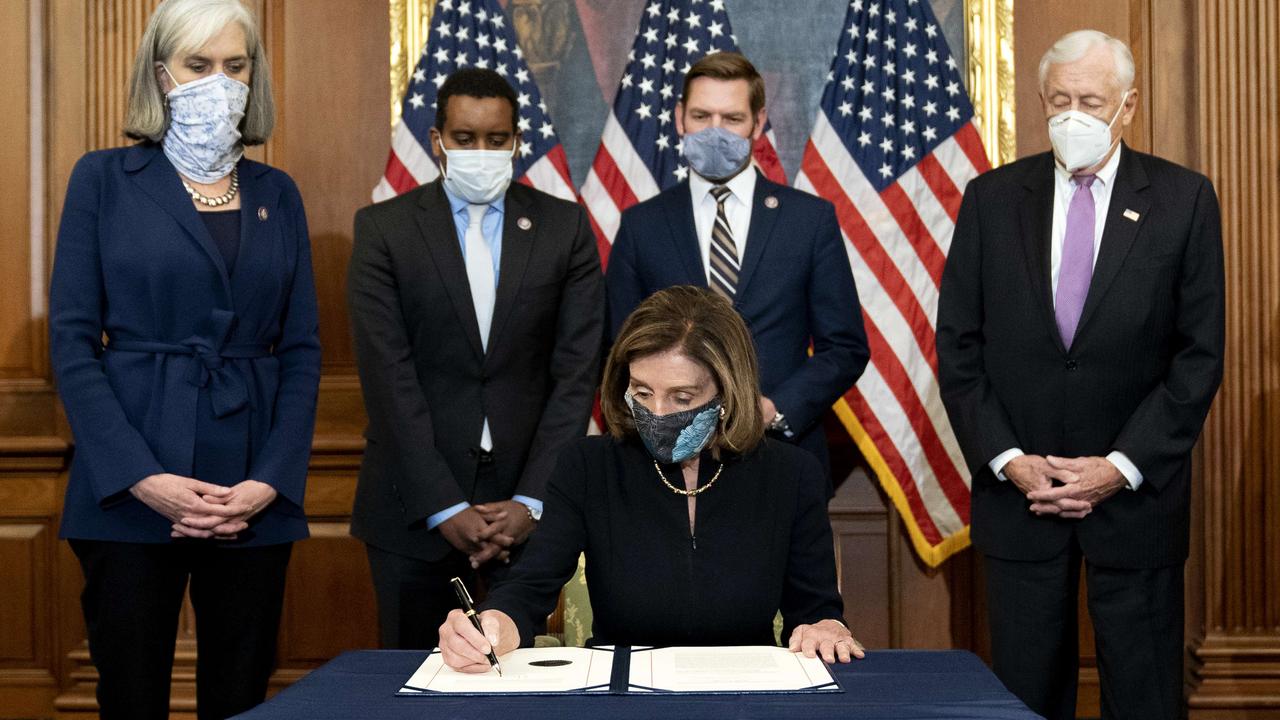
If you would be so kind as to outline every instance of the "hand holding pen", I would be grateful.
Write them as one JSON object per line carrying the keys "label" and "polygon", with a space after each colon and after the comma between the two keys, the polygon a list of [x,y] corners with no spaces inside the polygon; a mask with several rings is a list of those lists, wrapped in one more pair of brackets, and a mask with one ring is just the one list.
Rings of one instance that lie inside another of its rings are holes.
{"label": "hand holding pen", "polygon": [[466,587],[459,578],[453,578],[452,583],[462,609],[452,611],[439,629],[440,645],[444,661],[450,667],[464,672],[479,673],[487,672],[491,666],[502,675],[501,667],[497,658],[498,647],[502,646],[509,650],[519,645],[519,635],[512,620],[503,613],[495,611],[485,611],[483,624]]}

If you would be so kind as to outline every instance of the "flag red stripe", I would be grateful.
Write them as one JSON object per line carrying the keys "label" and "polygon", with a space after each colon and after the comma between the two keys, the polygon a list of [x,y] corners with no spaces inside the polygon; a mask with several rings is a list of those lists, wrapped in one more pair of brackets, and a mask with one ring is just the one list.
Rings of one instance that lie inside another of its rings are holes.
{"label": "flag red stripe", "polygon": [[908,242],[915,251],[936,286],[940,286],[941,277],[945,264],[945,257],[929,230],[919,215],[915,206],[897,180],[886,187],[880,194],[882,200],[897,222]]}
{"label": "flag red stripe", "polygon": [[620,212],[636,204],[638,200],[632,191],[626,178],[616,164],[608,150],[602,142],[593,161],[593,168],[596,173],[600,184],[614,201]]}
{"label": "flag red stripe", "polygon": [[874,321],[868,314],[864,313],[864,320],[872,361],[886,384],[899,403],[918,440],[936,480],[957,515],[964,517],[969,499],[969,492],[946,450],[928,413],[905,369]]}
{"label": "flag red stripe", "polygon": [[844,396],[861,425],[871,439],[904,495],[914,519],[922,534],[932,546],[942,543],[942,537],[911,478],[911,474],[898,450],[870,408],[865,398],[855,386],[847,392]]}
{"label": "flag red stripe", "polygon": [[[937,366],[934,333],[930,317],[883,247],[834,177],[811,140],[809,140],[802,161],[802,168],[819,195],[835,203],[838,220],[844,233],[857,250],[863,260],[910,327],[917,345],[936,374]],[[874,288],[864,288],[862,292],[874,292]]]}
{"label": "flag red stripe", "polygon": [[775,149],[767,136],[763,132],[753,145],[752,155],[756,162],[767,179],[780,184],[786,184],[785,172]]}
{"label": "flag red stripe", "polygon": [[988,171],[991,167],[983,146],[982,140],[972,121],[961,126],[953,136],[968,158],[978,174]]}
{"label": "flag red stripe", "polygon": [[925,182],[946,212],[953,226],[957,220],[959,207],[962,199],[962,195],[937,159],[935,153],[930,153],[920,160],[916,168]]}
{"label": "flag red stripe", "polygon": [[570,189],[574,188],[569,169],[567,158],[562,144],[557,144],[543,156],[550,159],[552,165]]}
{"label": "flag red stripe", "polygon": [[588,206],[579,193],[578,198],[578,203],[584,207],[589,222],[596,239],[596,243],[600,258],[602,270],[607,270],[608,261],[611,249],[611,245],[602,229],[598,224]]}
{"label": "flag red stripe", "polygon": [[384,177],[398,195],[417,187],[418,182],[400,160],[395,151],[390,151]]}

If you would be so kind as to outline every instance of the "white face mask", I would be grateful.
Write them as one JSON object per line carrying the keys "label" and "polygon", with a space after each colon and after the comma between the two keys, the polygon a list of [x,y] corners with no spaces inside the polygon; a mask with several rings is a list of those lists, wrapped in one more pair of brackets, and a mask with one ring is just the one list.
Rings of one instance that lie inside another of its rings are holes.
{"label": "white face mask", "polygon": [[220,73],[180,85],[174,80],[175,87],[166,95],[171,118],[163,140],[163,151],[178,171],[196,182],[211,184],[228,175],[244,153],[239,125],[244,115],[250,90],[248,85]]}
{"label": "white face mask", "polygon": [[447,160],[444,171],[444,186],[446,190],[472,204],[490,204],[505,193],[513,177],[513,161],[516,150],[515,144],[511,151],[501,150],[483,150],[445,149],[441,143],[440,148]]}
{"label": "white face mask", "polygon": [[1054,153],[1061,165],[1069,172],[1076,172],[1096,165],[1109,153],[1119,139],[1112,140],[1110,130],[1124,109],[1129,92],[1125,91],[1118,108],[1109,123],[1077,110],[1069,110],[1048,118],[1048,130]]}

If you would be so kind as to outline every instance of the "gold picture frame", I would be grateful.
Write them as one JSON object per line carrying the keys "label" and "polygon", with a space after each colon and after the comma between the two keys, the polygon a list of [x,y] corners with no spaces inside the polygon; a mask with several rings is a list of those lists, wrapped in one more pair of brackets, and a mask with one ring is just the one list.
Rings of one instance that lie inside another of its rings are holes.
{"label": "gold picture frame", "polygon": [[992,167],[1016,160],[1016,138],[1013,0],[964,0],[965,30],[969,90],[977,122]]}
{"label": "gold picture frame", "polygon": [[391,93],[389,102],[391,123],[393,129],[400,120],[403,96],[429,35],[430,23],[436,0],[388,0],[390,27],[390,85]]}
{"label": "gold picture frame", "polygon": [[[965,32],[969,89],[977,120],[988,156],[994,167],[1016,159],[1016,147],[1013,0],[964,0]],[[390,89],[389,107],[392,129],[399,122],[401,110],[401,99],[428,37],[431,18],[437,0],[388,0],[390,27]]]}

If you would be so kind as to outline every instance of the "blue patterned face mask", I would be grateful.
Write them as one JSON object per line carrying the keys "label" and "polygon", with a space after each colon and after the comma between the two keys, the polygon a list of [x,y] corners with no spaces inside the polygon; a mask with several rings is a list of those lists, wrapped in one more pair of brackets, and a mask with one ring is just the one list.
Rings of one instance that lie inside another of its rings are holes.
{"label": "blue patterned face mask", "polygon": [[690,167],[703,178],[714,181],[725,180],[734,176],[748,165],[752,143],[750,139],[745,138],[722,127],[712,126],[694,133],[686,134],[682,139],[682,152]]}
{"label": "blue patterned face mask", "polygon": [[682,462],[697,455],[707,444],[714,433],[723,403],[718,396],[698,408],[661,415],[656,415],[634,399],[628,391],[623,396],[632,412],[637,431],[652,456],[660,463],[669,464]]}
{"label": "blue patterned face mask", "polygon": [[166,95],[171,117],[163,142],[163,150],[170,161],[180,173],[199,183],[211,184],[228,175],[244,153],[239,125],[244,115],[250,88],[245,84],[220,73],[193,81],[177,86]]}

